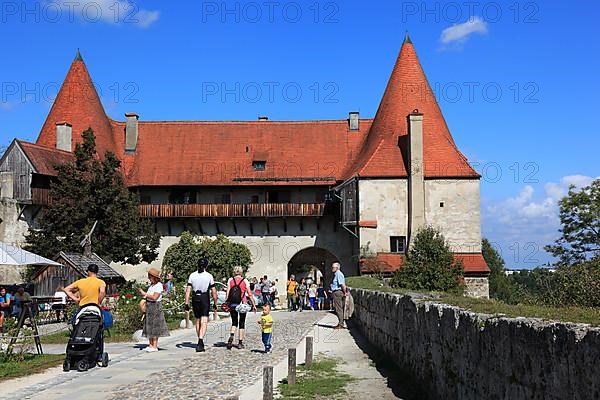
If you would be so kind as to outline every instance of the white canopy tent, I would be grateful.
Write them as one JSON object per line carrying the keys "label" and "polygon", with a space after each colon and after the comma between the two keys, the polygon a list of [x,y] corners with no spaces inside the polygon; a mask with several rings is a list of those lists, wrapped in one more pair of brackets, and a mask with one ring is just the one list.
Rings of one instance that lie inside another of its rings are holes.
{"label": "white canopy tent", "polygon": [[27,251],[15,246],[10,245],[0,241],[0,266],[4,265],[13,266],[38,265],[49,265],[60,266],[61,264],[57,262]]}

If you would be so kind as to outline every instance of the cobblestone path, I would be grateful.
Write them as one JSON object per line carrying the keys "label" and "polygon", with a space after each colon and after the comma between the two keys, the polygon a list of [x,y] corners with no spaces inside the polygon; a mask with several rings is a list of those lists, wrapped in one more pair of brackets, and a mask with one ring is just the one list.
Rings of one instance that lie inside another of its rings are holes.
{"label": "cobblestone path", "polygon": [[[154,398],[177,399],[236,399],[240,391],[261,380],[263,365],[274,365],[286,358],[288,347],[294,347],[307,333],[312,331],[314,323],[323,317],[323,312],[301,312],[303,313],[274,312],[273,353],[263,354],[263,347],[257,321],[261,312],[248,314],[245,348],[228,350],[224,347],[230,327],[229,319],[210,324],[205,341],[207,348],[205,353],[195,353],[196,334],[193,329],[173,331],[171,337],[159,339],[160,352],[147,354],[143,349],[146,345],[131,343],[107,344],[107,351],[112,355],[109,368],[95,368],[81,373],[74,371],[63,373],[61,367],[51,369],[42,374],[6,382],[0,394],[0,399],[12,399],[16,398],[49,400],[84,397],[89,400]],[[64,353],[64,346],[47,345],[44,350],[53,353]]]}
{"label": "cobblestone path", "polygon": [[228,351],[224,346],[224,342],[210,342],[216,336],[224,340],[227,336],[229,324],[222,325],[218,332],[208,332],[207,352],[195,354],[190,348],[190,356],[181,360],[178,366],[153,374],[151,378],[118,388],[110,399],[117,400],[152,398],[159,392],[163,398],[218,399],[236,398],[240,391],[262,379],[262,370],[264,365],[275,365],[287,356],[287,348],[298,343],[312,329],[315,322],[323,317],[323,313],[306,312],[298,313],[276,312],[274,316],[275,322],[273,340],[273,352],[269,354],[262,354],[263,346],[254,314],[248,315],[245,349],[241,350],[234,348]]}

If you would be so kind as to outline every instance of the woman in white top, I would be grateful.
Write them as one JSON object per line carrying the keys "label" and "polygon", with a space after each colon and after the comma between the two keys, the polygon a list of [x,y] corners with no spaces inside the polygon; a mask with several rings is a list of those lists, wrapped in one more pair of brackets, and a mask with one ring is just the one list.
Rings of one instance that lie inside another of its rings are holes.
{"label": "woman in white top", "polygon": [[146,349],[147,352],[154,352],[158,351],[158,338],[163,337],[170,336],[162,307],[162,299],[163,285],[160,281],[160,273],[156,268],[151,268],[148,272],[148,278],[151,284],[147,291],[143,291],[142,289],[138,289],[139,293],[143,296],[146,301],[146,312],[143,329],[142,336],[149,338],[149,345]]}

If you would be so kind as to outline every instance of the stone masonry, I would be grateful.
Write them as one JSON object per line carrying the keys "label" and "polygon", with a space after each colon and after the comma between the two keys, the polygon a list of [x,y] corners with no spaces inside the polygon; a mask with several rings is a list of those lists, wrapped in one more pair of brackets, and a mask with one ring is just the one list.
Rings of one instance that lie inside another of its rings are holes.
{"label": "stone masonry", "polygon": [[415,384],[424,389],[423,398],[449,400],[454,399],[469,400],[491,399],[588,400],[600,398],[600,329],[581,324],[556,323],[530,318],[507,318],[473,313],[451,306],[409,296],[359,290],[353,290],[356,325],[369,341],[391,357],[399,367],[413,379]]}

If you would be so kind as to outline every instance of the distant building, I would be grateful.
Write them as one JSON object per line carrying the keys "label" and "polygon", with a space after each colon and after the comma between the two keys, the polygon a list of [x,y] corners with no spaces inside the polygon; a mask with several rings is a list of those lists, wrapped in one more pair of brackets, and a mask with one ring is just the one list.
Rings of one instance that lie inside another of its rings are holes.
{"label": "distant building", "polygon": [[[141,215],[153,221],[155,228],[162,236],[159,259],[152,265],[159,266],[166,250],[186,230],[209,237],[221,233],[249,246],[254,259],[249,275],[264,275],[284,281],[289,273],[304,265],[316,265],[329,280],[331,262],[339,260],[348,275],[359,274],[359,249],[369,243],[370,249],[391,271],[397,269],[417,229],[426,224],[434,225],[442,231],[459,258],[464,261],[467,285],[472,295],[487,295],[488,268],[481,254],[480,209],[480,177],[456,146],[417,57],[412,43],[407,34],[375,118],[361,118],[358,112],[350,112],[347,119],[327,121],[273,121],[263,116],[256,121],[144,121],[135,113],[127,113],[123,122],[107,117],[80,53],[75,59],[35,144],[15,140],[0,161],[1,195],[6,201],[1,212],[0,240],[10,237],[17,243],[48,200],[49,183],[54,177],[53,163],[70,159],[76,143],[82,142],[81,133],[90,126],[95,131],[99,155],[110,149],[120,158],[127,185],[141,197]],[[127,278],[144,278],[145,268],[112,265]]]}

